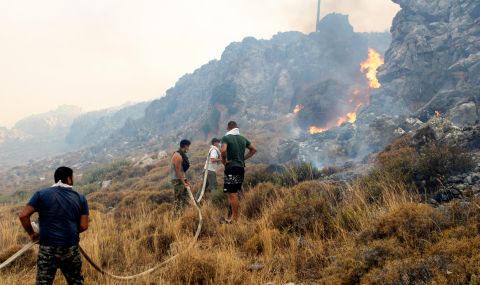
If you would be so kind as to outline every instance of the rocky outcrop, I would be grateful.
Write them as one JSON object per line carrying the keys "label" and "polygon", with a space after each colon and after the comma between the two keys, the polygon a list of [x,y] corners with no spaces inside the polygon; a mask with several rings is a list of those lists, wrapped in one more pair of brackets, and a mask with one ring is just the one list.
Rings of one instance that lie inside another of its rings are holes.
{"label": "rocky outcrop", "polygon": [[365,78],[359,70],[359,64],[366,58],[368,48],[372,47],[383,53],[390,40],[388,33],[355,33],[346,16],[332,13],[323,19],[318,32],[307,35],[297,32],[279,33],[269,40],[260,40],[249,38],[230,44],[225,50],[220,60],[215,60],[184,76],[160,99],[153,101],[147,108],[143,119],[128,122],[106,145],[118,147],[132,147],[146,142],[162,144],[161,148],[171,145],[181,138],[204,139],[208,136],[218,136],[224,132],[224,124],[231,119],[237,120],[242,127],[261,129],[268,123],[284,120],[297,104],[305,107],[300,123],[304,130],[310,122],[322,120],[326,117],[343,111],[341,107],[356,84],[366,86]]}
{"label": "rocky outcrop", "polygon": [[[460,128],[476,123],[479,119],[480,89],[480,2],[476,0],[392,0],[401,6],[401,10],[394,19],[392,29],[392,43],[385,55],[385,63],[378,74],[382,87],[372,94],[369,105],[360,110],[354,127],[343,126],[331,130],[323,134],[307,138],[302,142],[299,152],[299,157],[308,160],[310,153],[328,153],[315,158],[314,162],[320,165],[327,163],[340,164],[351,159],[360,160],[370,153],[380,150],[395,138],[418,129],[420,125],[434,117],[444,117],[448,119],[451,129],[445,130],[453,139],[461,134]],[[432,126],[434,134],[438,136],[440,128]],[[334,159],[332,154],[341,154]],[[340,135],[346,132],[349,135]]]}
{"label": "rocky outcrop", "polygon": [[[392,0],[400,5],[402,9],[394,19],[392,29],[392,43],[385,56],[385,64],[382,68],[379,76],[383,86],[382,90],[374,96],[371,109],[388,113],[392,112],[391,106],[382,105],[385,98],[379,99],[374,97],[387,97],[392,101],[397,102],[395,113],[404,114],[414,114],[421,119],[425,120],[437,111],[443,113],[452,112],[451,116],[457,124],[474,123],[478,118],[478,107],[480,96],[480,2],[475,0]],[[458,116],[459,110],[464,110],[468,108],[468,116]]]}

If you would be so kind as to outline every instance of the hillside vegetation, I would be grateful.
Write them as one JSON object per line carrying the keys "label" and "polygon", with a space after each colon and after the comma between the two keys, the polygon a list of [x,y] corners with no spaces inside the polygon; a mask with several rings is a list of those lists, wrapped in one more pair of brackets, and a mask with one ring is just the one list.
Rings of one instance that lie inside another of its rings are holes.
{"label": "hillside vegetation", "polygon": [[[468,171],[460,166],[473,165],[472,158],[459,149],[455,158],[443,156],[440,146],[430,145],[417,150],[408,146],[409,137],[404,137],[375,158],[375,165],[369,175],[361,177],[349,183],[333,181],[328,178],[339,169],[316,170],[309,165],[299,164],[287,165],[283,171],[274,173],[271,168],[257,164],[249,167],[246,187],[241,200],[242,217],[237,225],[220,225],[219,220],[226,212],[225,196],[219,190],[211,195],[202,205],[205,222],[198,242],[192,250],[181,254],[180,258],[157,272],[130,284],[284,284],[288,282],[299,284],[478,284],[480,273],[480,215],[480,197],[460,199],[434,207],[425,203],[425,191],[421,191],[416,182],[420,174],[438,177]],[[127,162],[119,162],[92,170],[81,179],[77,189],[87,193],[91,208],[91,228],[82,237],[81,244],[98,263],[113,273],[124,275],[140,272],[183,250],[191,240],[197,225],[197,214],[191,206],[178,219],[171,216],[173,195],[167,176],[168,158],[147,167],[135,167]],[[4,260],[28,241],[16,217],[21,204],[3,206],[0,211],[0,261]],[[35,272],[35,252],[31,251],[1,274],[0,284],[33,284]],[[191,153],[193,168],[192,178],[198,191],[205,144],[197,144]],[[85,284],[125,284],[101,276],[89,265],[84,262]],[[100,190],[101,181],[112,180],[111,184]],[[444,166],[440,169],[432,168],[425,169],[425,165]],[[57,278],[56,284],[63,284],[63,278]],[[427,153],[429,162],[422,159]],[[431,193],[436,191],[432,183]]]}

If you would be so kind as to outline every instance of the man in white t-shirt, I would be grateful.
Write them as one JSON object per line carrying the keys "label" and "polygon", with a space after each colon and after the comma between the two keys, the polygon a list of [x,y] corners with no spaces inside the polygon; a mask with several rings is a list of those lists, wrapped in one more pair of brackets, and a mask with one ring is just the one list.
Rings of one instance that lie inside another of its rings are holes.
{"label": "man in white t-shirt", "polygon": [[[216,172],[222,161],[221,159],[221,155],[219,147],[221,141],[217,138],[213,138],[211,142],[212,144],[210,149],[209,152],[210,161],[208,166],[208,170],[206,188],[206,192],[212,192],[216,190],[217,188],[217,179]],[[206,170],[207,169],[207,165],[205,165],[204,169]]]}

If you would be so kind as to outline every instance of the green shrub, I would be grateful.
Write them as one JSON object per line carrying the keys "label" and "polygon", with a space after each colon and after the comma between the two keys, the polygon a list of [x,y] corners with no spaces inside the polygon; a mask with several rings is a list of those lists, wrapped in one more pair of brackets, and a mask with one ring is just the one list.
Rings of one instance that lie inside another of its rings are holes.
{"label": "green shrub", "polygon": [[245,181],[245,185],[253,188],[254,187],[261,183],[271,183],[276,185],[290,187],[298,184],[305,181],[315,180],[322,177],[322,173],[310,163],[294,163],[286,167],[284,171],[277,173],[273,173],[266,170],[260,171],[255,172],[251,174],[247,174]]}
{"label": "green shrub", "polygon": [[97,167],[85,173],[81,181],[82,184],[88,184],[96,182],[100,182],[114,178],[121,177],[122,171],[128,167],[130,163],[124,160],[120,160],[107,165]]}
{"label": "green shrub", "polygon": [[211,201],[214,206],[220,209],[225,209],[226,212],[229,207],[229,203],[228,202],[227,195],[220,190],[216,190],[211,193],[210,196]]}
{"label": "green shrub", "polygon": [[264,170],[262,171],[258,171],[251,173],[247,173],[245,180],[244,185],[250,188],[253,188],[262,183],[271,183],[277,185],[281,185],[281,180],[278,174],[272,173]]}
{"label": "green shrub", "polygon": [[283,186],[293,186],[304,181],[314,180],[318,179],[322,176],[320,171],[310,163],[296,163],[287,167],[286,171],[280,174],[281,184]]}
{"label": "green shrub", "polygon": [[215,107],[214,107],[212,111],[210,113],[205,123],[203,124],[202,129],[203,133],[207,135],[208,134],[213,131],[214,131],[218,130],[219,126],[219,122],[220,118],[221,115],[219,110]]}
{"label": "green shrub", "polygon": [[213,88],[212,92],[211,103],[212,105],[217,104],[221,104],[229,108],[229,114],[233,115],[236,110],[235,105],[237,101],[237,91],[236,84],[232,81],[227,81]]}
{"label": "green shrub", "polygon": [[445,145],[440,145],[432,143],[426,146],[422,149],[415,169],[418,176],[419,176],[431,183],[435,183],[436,180],[442,177],[464,173],[470,171],[475,168],[475,163],[472,157],[463,150],[455,146]]}
{"label": "green shrub", "polygon": [[100,184],[97,182],[93,182],[95,183],[84,184],[86,185],[81,185],[77,187],[76,188],[77,191],[85,195],[87,195],[94,192],[98,191],[100,188]]}
{"label": "green shrub", "polygon": [[377,201],[383,197],[383,193],[386,189],[390,189],[389,185],[405,184],[413,191],[417,192],[420,190],[432,193],[442,186],[446,177],[470,171],[475,167],[475,163],[472,157],[468,155],[465,151],[455,146],[432,143],[426,145],[418,151],[409,145],[409,137],[403,137],[388,147],[377,156],[377,165],[368,175],[360,178],[357,182],[363,190],[367,192],[370,202]]}

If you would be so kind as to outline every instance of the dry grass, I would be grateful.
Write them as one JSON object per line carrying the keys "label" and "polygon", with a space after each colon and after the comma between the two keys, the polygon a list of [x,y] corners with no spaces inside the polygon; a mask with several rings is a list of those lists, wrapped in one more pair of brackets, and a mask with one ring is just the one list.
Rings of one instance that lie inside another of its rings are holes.
{"label": "dry grass", "polygon": [[[223,211],[207,201],[203,206],[205,221],[204,229],[195,248],[161,270],[133,283],[138,284],[264,284],[271,281],[277,284],[293,281],[309,284],[416,284],[419,279],[426,284],[434,280],[441,284],[464,284],[480,274],[480,254],[474,249],[480,246],[479,231],[480,215],[474,205],[450,204],[442,210],[414,202],[415,198],[400,186],[394,191],[384,193],[382,202],[371,202],[360,187],[343,188],[343,186],[313,181],[303,183],[291,188],[277,188],[270,184],[261,184],[246,194],[244,200],[244,215],[238,225],[219,225],[218,220]],[[171,218],[169,202],[151,203],[152,192],[141,192],[137,201],[129,199],[130,194],[125,195],[116,210],[102,211],[92,210],[91,228],[82,237],[82,246],[104,267],[117,274],[131,274],[141,271],[182,250],[190,240],[196,225],[196,212],[188,208],[180,218]],[[3,230],[0,235],[0,260],[27,241],[11,208],[3,208],[1,224]],[[34,279],[34,253],[29,253],[21,261],[2,273],[0,284],[24,284]],[[102,277],[85,263],[84,270],[87,284],[126,284]],[[260,263],[262,268],[251,270],[250,265]],[[59,277],[55,284],[64,284]]]}
{"label": "dry grass", "polygon": [[[182,252],[178,259],[155,273],[130,283],[112,280],[101,276],[85,262],[84,271],[87,284],[257,284],[294,282],[304,284],[434,284],[478,284],[480,257],[480,200],[471,203],[455,202],[436,208],[422,204],[418,194],[411,189],[412,185],[392,176],[379,178],[370,176],[350,185],[313,180],[300,183],[291,187],[268,183],[261,183],[242,194],[241,205],[242,217],[237,225],[220,225],[219,220],[225,213],[224,194],[214,193],[202,205],[205,223],[198,242],[190,252],[183,251],[190,241],[196,228],[197,218],[195,210],[189,207],[180,217],[171,217],[173,191],[162,186],[166,175],[165,162],[162,161],[132,182],[133,169],[122,168],[122,176],[113,182],[112,188],[87,195],[91,206],[91,227],[82,237],[81,244],[93,259],[113,273],[124,275],[140,272],[177,253]],[[16,214],[21,204],[0,207],[0,261],[28,241],[17,220]],[[33,284],[35,271],[34,266],[35,254],[31,251],[18,263],[1,273],[0,284]],[[391,167],[408,164],[411,148],[405,147],[389,149],[381,155],[379,165]],[[192,161],[196,164],[202,163],[201,152],[194,151]],[[62,278],[57,278],[56,284],[65,284]],[[194,172],[201,171],[201,167],[194,167]]]}

